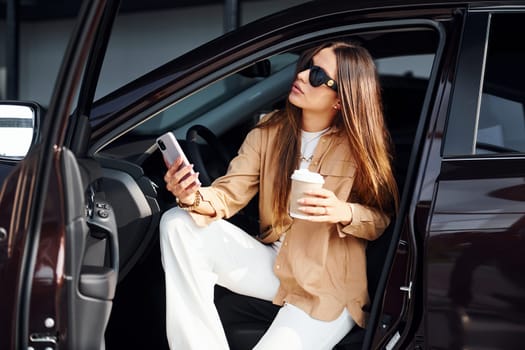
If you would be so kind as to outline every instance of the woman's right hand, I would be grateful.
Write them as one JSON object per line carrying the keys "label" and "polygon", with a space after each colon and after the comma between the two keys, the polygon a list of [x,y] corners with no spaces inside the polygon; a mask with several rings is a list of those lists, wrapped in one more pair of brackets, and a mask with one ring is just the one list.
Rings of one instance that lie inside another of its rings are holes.
{"label": "woman's right hand", "polygon": [[178,157],[171,165],[167,164],[168,169],[164,177],[166,184],[166,189],[178,198],[180,202],[190,205],[194,202],[196,193],[200,187],[200,183],[198,180],[198,173],[192,173],[193,164],[191,164],[184,166],[182,158]]}

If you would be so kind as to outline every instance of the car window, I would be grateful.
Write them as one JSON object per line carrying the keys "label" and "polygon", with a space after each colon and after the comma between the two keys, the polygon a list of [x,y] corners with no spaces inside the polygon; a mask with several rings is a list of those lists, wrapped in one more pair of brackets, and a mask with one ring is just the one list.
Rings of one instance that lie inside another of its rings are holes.
{"label": "car window", "polygon": [[[131,133],[135,135],[158,135],[169,130],[174,131],[177,137],[184,139],[188,124],[200,123],[212,128],[218,134],[236,124],[248,121],[255,121],[260,115],[282,106],[290,88],[298,54],[289,52],[276,55],[267,59],[271,68],[269,76],[253,76],[242,71],[223,78],[180,101],[138,126]],[[419,118],[420,104],[413,104],[415,108],[413,114],[408,107],[409,103],[393,103],[394,100],[416,98],[422,101],[434,58],[434,54],[412,54],[378,58],[375,60],[384,90],[384,99],[388,102],[386,107],[389,120],[394,128],[403,128],[408,124],[413,124],[414,119]],[[397,111],[397,106],[402,106],[402,110]],[[408,115],[413,116],[409,121]],[[248,106],[246,101],[251,101]]]}
{"label": "car window", "polygon": [[525,62],[525,40],[510,40],[511,37],[520,38],[525,34],[525,28],[522,24],[525,19],[524,14],[492,14],[481,101],[479,111],[475,154],[525,152],[525,70],[523,62]]}
{"label": "car window", "polygon": [[381,75],[389,74],[390,75],[407,76],[428,79],[430,76],[434,54],[416,54],[414,55],[406,55],[380,58],[375,60],[378,72]]}
{"label": "car window", "polygon": [[[269,71],[265,74],[254,72],[249,68],[226,77],[191,95],[138,126],[133,130],[133,134],[144,135],[158,135],[168,130],[175,131],[186,123],[201,119],[205,119],[202,124],[214,123],[208,119],[216,119],[223,127],[217,126],[216,131],[228,127],[225,123],[225,112],[237,117],[230,120],[237,119],[236,123],[242,121],[238,108],[246,112],[247,118],[258,110],[247,110],[243,104],[250,100],[257,99],[255,103],[249,104],[255,108],[259,104],[269,105],[281,97],[283,86],[289,87],[298,55],[291,53],[285,53],[271,57],[263,63],[267,64]],[[266,112],[265,107],[258,112]],[[283,72],[286,79],[282,80]],[[248,94],[252,98],[245,98]],[[183,134],[177,136],[183,137]]]}
{"label": "car window", "polygon": [[[179,140],[185,140],[189,129],[195,125],[201,125],[209,129],[228,145],[228,149],[236,151],[246,132],[254,126],[262,115],[273,110],[283,108],[295,74],[296,62],[301,52],[315,44],[316,40],[300,42],[286,50],[258,59],[254,66],[267,62],[270,70],[263,70],[263,74],[252,66],[239,66],[236,71],[217,80],[161,109],[156,111],[142,122],[116,138],[98,151],[114,157],[125,157],[130,160],[143,161],[146,150],[141,147],[151,147],[150,141],[167,131],[172,131]],[[401,159],[408,159],[429,83],[430,73],[434,64],[439,37],[432,28],[418,28],[408,31],[391,31],[380,28],[376,31],[359,34],[352,33],[347,36],[338,35],[335,40],[347,40],[359,42],[369,50],[377,65],[382,91],[383,108],[386,122],[396,146],[396,158]],[[414,47],[414,38],[425,41],[426,45]],[[128,142],[134,143],[135,147],[128,147],[129,152],[119,146]],[[399,170],[398,174],[403,174],[405,170]]]}

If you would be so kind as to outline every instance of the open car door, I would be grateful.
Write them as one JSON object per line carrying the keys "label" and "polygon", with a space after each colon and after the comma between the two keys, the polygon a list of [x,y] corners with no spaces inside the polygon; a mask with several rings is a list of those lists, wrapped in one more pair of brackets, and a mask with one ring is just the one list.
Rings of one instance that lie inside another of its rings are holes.
{"label": "open car door", "polygon": [[0,338],[0,349],[44,348],[49,349],[103,349],[105,328],[109,317],[118,274],[118,249],[115,220],[111,208],[97,188],[99,177],[98,166],[94,161],[83,160],[85,143],[89,138],[89,129],[83,121],[92,99],[107,41],[119,2],[110,0],[88,0],[83,4],[62,64],[46,117],[43,120],[40,138],[28,154],[8,176],[2,185],[0,193],[0,281],[3,302],[0,314],[0,325],[8,336]]}

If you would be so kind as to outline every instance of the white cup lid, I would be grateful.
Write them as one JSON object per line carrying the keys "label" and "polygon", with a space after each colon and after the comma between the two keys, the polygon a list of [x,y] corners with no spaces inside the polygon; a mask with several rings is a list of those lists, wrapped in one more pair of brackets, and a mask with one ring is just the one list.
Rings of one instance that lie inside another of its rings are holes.
{"label": "white cup lid", "polygon": [[319,173],[311,172],[307,169],[297,169],[299,170],[295,170],[291,177],[292,180],[307,182],[313,183],[324,184],[324,178]]}

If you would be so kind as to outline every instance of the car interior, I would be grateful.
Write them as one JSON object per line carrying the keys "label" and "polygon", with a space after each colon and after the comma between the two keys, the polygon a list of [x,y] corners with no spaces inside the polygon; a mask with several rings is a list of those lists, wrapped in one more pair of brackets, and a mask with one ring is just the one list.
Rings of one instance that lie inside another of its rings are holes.
{"label": "car interior", "polygon": [[[303,50],[317,44],[323,37],[296,46],[239,69],[166,108],[160,108],[124,134],[116,135],[103,147],[94,151],[93,156],[102,166],[103,178],[99,186],[115,213],[118,229],[120,267],[119,280],[105,337],[108,350],[127,346],[166,349],[165,330],[164,278],[158,241],[158,224],[162,213],[176,205],[174,197],[166,190],[163,178],[166,168],[155,142],[156,138],[166,131],[173,131],[190,160],[201,173],[201,180],[205,186],[225,172],[229,161],[236,153],[246,134],[264,114],[283,107],[293,79],[296,61]],[[359,42],[369,50],[376,61],[382,88],[384,113],[393,142],[395,175],[402,194],[415,136],[432,69],[436,69],[435,60],[439,37],[435,30],[419,26],[402,30],[384,29],[335,37],[329,39],[348,39]],[[383,269],[385,253],[391,243],[392,226],[377,240],[369,243],[367,253],[367,265],[370,299],[374,300],[377,284]],[[232,325],[226,331],[232,349],[247,349],[254,345],[270,324],[255,320]],[[255,200],[231,220],[254,235],[258,233]],[[335,349],[360,349],[365,331],[356,326]],[[234,296],[227,290],[217,286],[216,301],[242,302],[242,296]],[[101,249],[98,240],[94,238],[88,250]]]}

